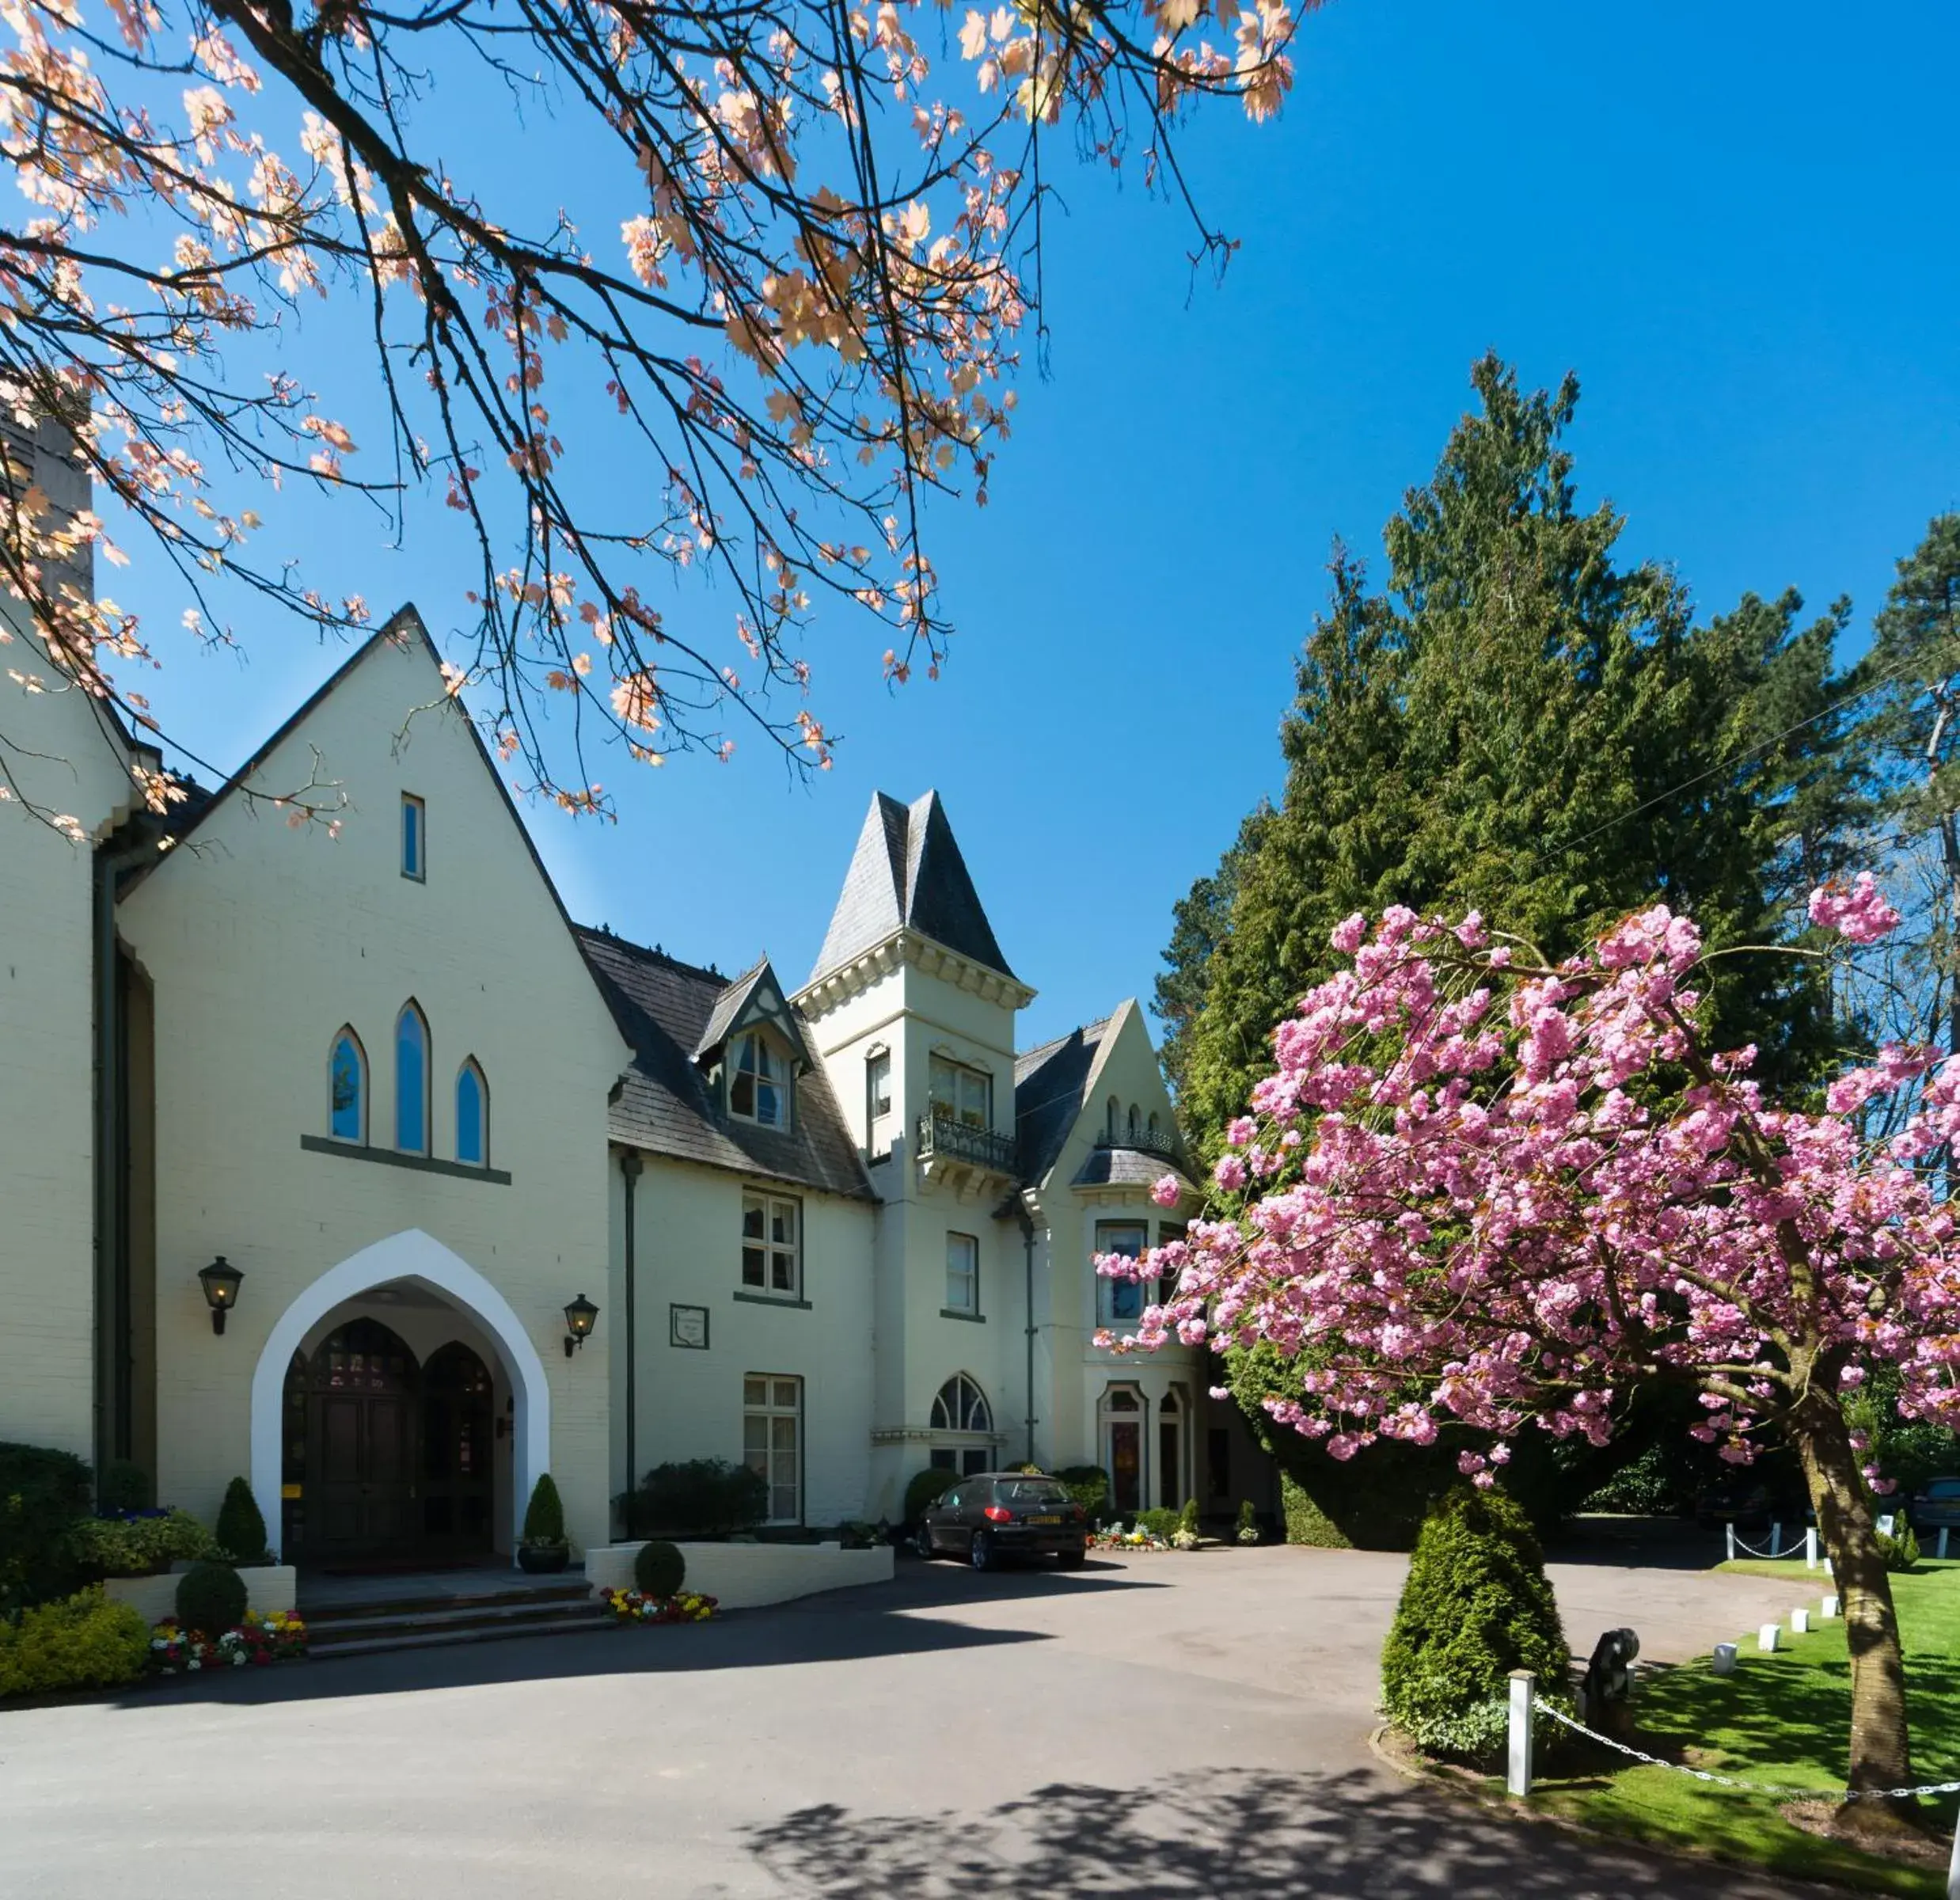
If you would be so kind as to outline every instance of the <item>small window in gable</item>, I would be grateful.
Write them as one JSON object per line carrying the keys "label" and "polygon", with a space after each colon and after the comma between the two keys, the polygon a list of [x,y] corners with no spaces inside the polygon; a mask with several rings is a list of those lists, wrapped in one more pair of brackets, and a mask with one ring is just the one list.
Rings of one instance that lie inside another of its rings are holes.
{"label": "small window in gable", "polygon": [[765,1127],[787,1129],[790,1119],[790,1077],[788,1060],[762,1032],[750,1031],[735,1039],[730,1067],[729,1107],[731,1115]]}
{"label": "small window in gable", "polygon": [[456,1158],[459,1162],[477,1166],[488,1165],[488,1096],[487,1082],[474,1057],[467,1059],[458,1075],[456,1087]]}
{"label": "small window in gable", "polygon": [[1140,1112],[1138,1104],[1132,1103],[1128,1108],[1127,1131],[1129,1138],[1133,1144],[1136,1142],[1141,1133],[1141,1122]]}
{"label": "small window in gable", "polygon": [[403,793],[401,803],[401,868],[403,876],[418,881],[425,881],[426,813],[424,800],[413,795]]}
{"label": "small window in gable", "polygon": [[1119,1126],[1120,1107],[1118,1098],[1113,1096],[1109,1098],[1107,1104],[1106,1129],[1107,1138],[1112,1144],[1117,1140],[1120,1133]]}
{"label": "small window in gable", "polygon": [[364,1145],[367,1140],[367,1062],[359,1039],[350,1027],[343,1027],[334,1039],[330,1058],[330,1133],[334,1139]]}
{"label": "small window in gable", "polygon": [[429,1146],[429,1035],[427,1023],[412,1001],[404,1006],[397,1021],[396,1034],[396,1148],[405,1153],[427,1153]]}

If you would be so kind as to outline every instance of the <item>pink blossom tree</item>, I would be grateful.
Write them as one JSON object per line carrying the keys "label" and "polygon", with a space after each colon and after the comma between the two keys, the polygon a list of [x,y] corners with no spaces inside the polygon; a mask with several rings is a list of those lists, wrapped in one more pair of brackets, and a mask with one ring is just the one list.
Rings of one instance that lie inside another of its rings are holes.
{"label": "pink blossom tree", "polygon": [[[1290,0],[1143,0],[941,9],[920,0],[596,0],[590,6],[465,0],[20,0],[0,21],[0,139],[17,196],[0,230],[0,417],[21,430],[59,424],[97,499],[80,511],[55,506],[18,454],[0,458],[0,583],[30,610],[0,632],[0,666],[34,690],[77,688],[139,726],[154,723],[138,684],[164,644],[122,605],[75,582],[84,558],[139,536],[176,570],[191,635],[231,640],[226,583],[327,631],[365,623],[367,601],[269,525],[281,488],[329,491],[397,515],[419,492],[447,502],[474,574],[452,663],[503,753],[571,810],[606,809],[590,749],[601,738],[649,764],[691,745],[726,756],[744,724],[808,766],[826,762],[830,739],[810,702],[802,633],[826,599],[865,618],[892,680],[938,665],[948,632],[921,517],[931,495],[963,488],[980,501],[1011,419],[1019,340],[1039,314],[1042,230],[1058,137],[1100,164],[1129,165],[1189,210],[1175,128],[1206,97],[1267,120],[1291,84]],[[32,733],[0,732],[0,796],[33,744]],[[1232,245],[1195,211],[1194,257],[1221,264]],[[654,583],[696,574],[720,587],[669,598]]]}
{"label": "pink blossom tree", "polygon": [[[1487,1485],[1527,1428],[1605,1442],[1636,1387],[1669,1384],[1692,1390],[1703,1411],[1693,1434],[1742,1465],[1772,1435],[1795,1445],[1844,1602],[1853,1679],[1848,1787],[1865,1791],[1909,1784],[1911,1765],[1898,1624],[1875,1531],[1874,1491],[1885,1487],[1840,1402],[1880,1362],[1900,1368],[1903,1410],[1960,1425],[1960,1249],[1940,1187],[1960,1117],[1960,1060],[1894,1046],[1834,1081],[1821,1112],[1778,1105],[1750,1078],[1753,1050],[1712,1051],[1700,1030],[1701,940],[1692,921],[1659,906],[1625,919],[1586,953],[1552,968],[1523,943],[1494,940],[1475,915],[1452,927],[1392,908],[1373,930],[1357,915],[1333,937],[1352,965],[1309,994],[1275,1035],[1276,1072],[1259,1084],[1215,1170],[1221,1210],[1142,1262],[1102,1261],[1103,1272],[1167,1276],[1173,1297],[1148,1309],[1128,1347],[1208,1341],[1217,1350],[1270,1342],[1297,1367],[1297,1391],[1267,1401],[1273,1415],[1347,1460],[1385,1438],[1429,1444],[1450,1420],[1489,1434],[1486,1451],[1463,1453],[1461,1469]],[[1811,918],[1852,948],[1883,937],[1897,919],[1866,877],[1812,895]],[[1907,1105],[1890,1139],[1867,1138],[1890,1097]],[[1848,1803],[1854,1824],[1884,1804]]]}

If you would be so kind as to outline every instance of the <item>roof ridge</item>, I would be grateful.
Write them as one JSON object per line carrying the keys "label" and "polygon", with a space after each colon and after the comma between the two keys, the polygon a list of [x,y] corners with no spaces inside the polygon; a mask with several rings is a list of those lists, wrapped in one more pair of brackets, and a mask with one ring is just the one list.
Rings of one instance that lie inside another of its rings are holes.
{"label": "roof ridge", "polygon": [[1106,1028],[1113,1018],[1115,1012],[1111,1011],[1103,1016],[1077,1026],[1062,1034],[1018,1053],[1015,1058],[1017,1063],[1030,1062],[1058,1048],[1078,1036],[1086,1038],[1091,1032]]}
{"label": "roof ridge", "polygon": [[607,927],[574,924],[575,933],[584,939],[607,942],[644,961],[659,963],[669,968],[714,982],[725,988],[743,979],[739,976],[731,978],[713,967],[691,963],[657,948],[648,946],[622,936]]}

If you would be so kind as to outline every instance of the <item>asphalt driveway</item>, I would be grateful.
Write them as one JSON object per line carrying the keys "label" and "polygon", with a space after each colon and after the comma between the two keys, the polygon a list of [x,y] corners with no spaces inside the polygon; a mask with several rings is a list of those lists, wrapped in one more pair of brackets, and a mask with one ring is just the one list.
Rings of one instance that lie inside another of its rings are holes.
{"label": "asphalt driveway", "polygon": [[[1063,1575],[1039,1570],[978,1577],[956,1566],[901,1561],[897,1583],[689,1627],[628,1630],[389,1655],[160,1685],[124,1697],[0,1713],[0,1894],[19,1900],[333,1900],[396,1894],[428,1900],[657,1896],[659,1900],[1297,1900],[1300,1895],[1514,1900],[1695,1894],[1761,1900],[1783,1890],[1517,1826],[1407,1787],[1368,1753],[1375,1662],[1405,1564],[1401,1557],[1279,1548],[1138,1558]],[[1683,1655],[1789,1610],[1780,1586],[1754,1579],[1592,1563],[1553,1568],[1574,1649],[1584,1651],[1602,1628],[1631,1623],[1650,1658]]]}

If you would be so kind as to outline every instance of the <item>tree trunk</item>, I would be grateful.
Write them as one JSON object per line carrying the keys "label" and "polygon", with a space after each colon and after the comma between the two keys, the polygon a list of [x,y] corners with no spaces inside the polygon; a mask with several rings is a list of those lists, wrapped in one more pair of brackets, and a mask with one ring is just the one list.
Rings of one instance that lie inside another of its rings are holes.
{"label": "tree trunk", "polygon": [[[1825,1549],[1832,1560],[1850,1653],[1852,1711],[1846,1786],[1853,1791],[1909,1786],[1913,1781],[1901,1647],[1890,1579],[1879,1552],[1875,1513],[1837,1396],[1813,1392],[1802,1402],[1791,1421]],[[1845,1803],[1844,1822],[1860,1830],[1909,1818],[1911,1803],[1868,1801]]]}

